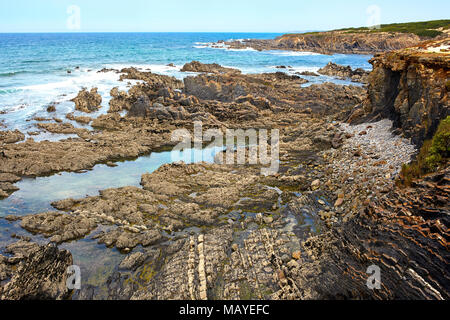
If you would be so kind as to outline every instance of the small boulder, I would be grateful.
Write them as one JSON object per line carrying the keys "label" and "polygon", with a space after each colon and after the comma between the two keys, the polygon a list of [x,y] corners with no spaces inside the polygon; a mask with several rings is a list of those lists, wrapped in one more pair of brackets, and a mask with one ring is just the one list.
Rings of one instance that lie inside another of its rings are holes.
{"label": "small boulder", "polygon": [[83,112],[90,113],[98,110],[102,101],[102,97],[97,92],[97,88],[91,88],[90,92],[85,89],[87,88],[83,88],[78,94],[76,98],[72,99],[71,101],[75,103],[75,109]]}

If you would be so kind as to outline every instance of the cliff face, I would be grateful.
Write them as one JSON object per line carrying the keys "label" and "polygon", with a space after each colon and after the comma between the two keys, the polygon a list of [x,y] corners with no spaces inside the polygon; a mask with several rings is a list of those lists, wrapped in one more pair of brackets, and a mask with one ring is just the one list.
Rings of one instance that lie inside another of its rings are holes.
{"label": "cliff face", "polygon": [[326,54],[333,53],[356,54],[370,54],[400,49],[415,45],[421,41],[420,37],[414,34],[398,33],[388,33],[384,32],[376,33],[355,33],[333,32],[323,32],[325,33],[302,34],[287,34],[276,39],[277,46],[280,48],[317,52]]}
{"label": "cliff face", "polygon": [[336,53],[347,54],[374,54],[406,48],[416,45],[425,39],[414,34],[404,33],[396,33],[378,32],[374,33],[362,32],[358,33],[334,32],[325,32],[305,34],[287,34],[275,39],[250,39],[243,41],[220,41],[212,45],[212,47],[234,49],[241,49],[252,48],[259,51],[270,50],[282,50],[308,52],[314,52],[324,54],[332,54]]}
{"label": "cliff face", "polygon": [[387,118],[394,120],[394,126],[401,129],[405,136],[411,139],[416,145],[421,146],[424,140],[431,138],[441,119],[449,115],[449,102],[448,98],[450,69],[450,55],[448,49],[449,39],[440,41],[428,42],[419,46],[375,56],[371,61],[374,68],[369,77],[368,95],[363,105],[355,109],[349,120],[353,123],[365,115],[362,119]]}

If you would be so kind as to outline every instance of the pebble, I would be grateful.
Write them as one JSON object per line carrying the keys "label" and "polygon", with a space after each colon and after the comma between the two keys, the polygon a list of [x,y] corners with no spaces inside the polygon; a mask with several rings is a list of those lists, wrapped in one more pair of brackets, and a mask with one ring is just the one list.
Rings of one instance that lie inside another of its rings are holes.
{"label": "pebble", "polygon": [[292,258],[296,260],[299,260],[301,257],[301,253],[300,251],[296,251],[292,253]]}
{"label": "pebble", "polygon": [[320,186],[320,180],[316,179],[318,180],[314,180],[311,185],[312,190],[317,190]]}
{"label": "pebble", "polygon": [[337,207],[341,206],[343,204],[344,200],[343,198],[338,198],[337,201],[336,201],[334,206]]}
{"label": "pebble", "polygon": [[267,224],[271,224],[273,221],[273,217],[269,216],[265,217],[264,218],[264,222]]}
{"label": "pebble", "polygon": [[293,269],[298,267],[299,265],[297,261],[296,260],[293,260],[289,261],[287,265],[290,268],[288,269]]}

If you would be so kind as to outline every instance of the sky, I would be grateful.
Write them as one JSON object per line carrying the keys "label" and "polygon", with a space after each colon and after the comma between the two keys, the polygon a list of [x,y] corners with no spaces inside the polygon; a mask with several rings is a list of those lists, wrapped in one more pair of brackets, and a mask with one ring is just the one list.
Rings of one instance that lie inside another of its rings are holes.
{"label": "sky", "polygon": [[348,27],[368,26],[377,24],[444,19],[450,19],[450,0],[343,0],[339,1],[315,0],[162,0],[0,0],[0,32],[173,32],[273,32],[277,33],[303,31],[317,31]]}

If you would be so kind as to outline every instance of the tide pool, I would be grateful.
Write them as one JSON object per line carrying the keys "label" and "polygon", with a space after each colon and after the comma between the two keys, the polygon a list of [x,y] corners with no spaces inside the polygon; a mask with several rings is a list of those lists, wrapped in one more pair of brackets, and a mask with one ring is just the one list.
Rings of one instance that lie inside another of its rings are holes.
{"label": "tide pool", "polygon": [[193,163],[194,161],[201,161],[209,163],[214,163],[214,156],[223,148],[206,148],[202,150],[194,149],[187,149],[180,153],[167,151],[168,152],[154,152],[147,156],[143,156],[135,160],[129,161],[117,162],[115,167],[110,167],[104,164],[97,165],[91,170],[82,173],[66,172],[56,174],[48,177],[26,178],[15,184],[20,189],[4,200],[0,200],[0,218],[9,215],[15,215],[19,216],[34,213],[44,212],[47,210],[53,210],[50,204],[51,202],[70,198],[79,198],[98,195],[99,190],[129,186],[140,187],[141,176],[145,173],[149,173],[153,172],[163,165],[169,163],[177,162],[182,160],[186,163]]}

